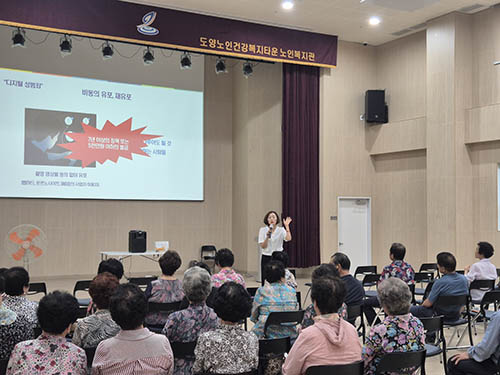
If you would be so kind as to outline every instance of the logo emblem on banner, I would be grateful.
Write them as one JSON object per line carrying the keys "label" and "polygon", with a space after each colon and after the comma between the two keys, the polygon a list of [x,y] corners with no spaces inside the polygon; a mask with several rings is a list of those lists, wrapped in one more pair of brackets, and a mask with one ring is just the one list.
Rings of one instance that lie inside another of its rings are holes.
{"label": "logo emblem on banner", "polygon": [[150,36],[157,35],[159,34],[159,30],[151,26],[154,21],[155,21],[157,13],[155,11],[151,11],[144,15],[142,19],[143,24],[139,25],[137,25],[137,29],[139,33]]}

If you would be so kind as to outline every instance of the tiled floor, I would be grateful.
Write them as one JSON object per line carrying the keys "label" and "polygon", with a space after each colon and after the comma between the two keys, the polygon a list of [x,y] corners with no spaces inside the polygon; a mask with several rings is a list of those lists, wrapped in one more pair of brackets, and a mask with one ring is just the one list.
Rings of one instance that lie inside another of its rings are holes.
{"label": "tiled floor", "polygon": [[[46,280],[47,288],[49,292],[55,290],[66,290],[72,292],[74,286],[77,279],[75,278],[65,278],[63,279],[52,279]],[[426,359],[426,375],[440,375],[444,374],[444,370],[443,365],[440,361],[440,356],[438,356]],[[311,281],[309,279],[299,278],[297,280],[299,284],[299,292],[300,290],[303,298],[302,304],[304,307],[310,304],[310,300],[309,295],[305,301],[305,299],[309,288],[304,284]],[[483,337],[484,333],[484,328],[483,324],[477,324],[477,335],[473,337],[474,343],[478,343]],[[247,286],[259,286],[260,284],[256,282],[254,277],[248,276],[250,277],[246,277]],[[450,350],[447,354],[448,358],[454,354],[460,352],[457,350]],[[452,330],[446,330],[445,334],[448,342],[452,332]],[[468,342],[468,337],[464,337],[462,345],[466,345]],[[33,282],[38,281],[44,281],[42,280],[32,280]],[[178,277],[182,277],[181,273]],[[33,298],[37,300],[37,297]],[[251,326],[250,322],[249,329]]]}

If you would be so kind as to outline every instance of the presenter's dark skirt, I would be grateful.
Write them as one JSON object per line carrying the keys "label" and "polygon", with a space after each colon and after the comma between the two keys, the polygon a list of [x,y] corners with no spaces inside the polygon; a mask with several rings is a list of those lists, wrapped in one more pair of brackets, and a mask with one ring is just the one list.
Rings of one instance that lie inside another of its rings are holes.
{"label": "presenter's dark skirt", "polygon": [[266,265],[270,262],[272,258],[271,256],[263,255],[262,254],[261,263],[261,282],[263,286],[265,281],[265,277],[264,270]]}

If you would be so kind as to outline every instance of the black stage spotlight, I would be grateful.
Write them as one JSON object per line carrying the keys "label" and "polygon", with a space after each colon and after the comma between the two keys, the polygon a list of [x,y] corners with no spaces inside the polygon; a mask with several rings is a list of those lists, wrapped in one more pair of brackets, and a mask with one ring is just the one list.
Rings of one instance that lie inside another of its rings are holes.
{"label": "black stage spotlight", "polygon": [[152,50],[151,51],[149,47],[148,46],[146,50],[144,50],[143,59],[145,65],[149,65],[153,64],[154,60],[154,54]]}
{"label": "black stage spotlight", "polygon": [[185,52],[181,55],[180,64],[181,69],[191,69],[192,65],[191,57],[189,53],[187,52]]}
{"label": "black stage spotlight", "polygon": [[216,74],[225,73],[227,73],[228,72],[226,66],[225,60],[219,57],[216,62],[215,67]]}
{"label": "black stage spotlight", "polygon": [[12,40],[13,42],[12,47],[25,47],[25,31],[20,28],[17,28],[17,30],[14,30],[12,34]]}
{"label": "black stage spotlight", "polygon": [[247,78],[253,74],[253,67],[251,63],[247,61],[244,63],[243,64],[243,75]]}
{"label": "black stage spotlight", "polygon": [[114,53],[113,46],[108,43],[110,42],[106,41],[102,46],[102,52],[103,58],[104,60],[111,59]]}
{"label": "black stage spotlight", "polygon": [[72,42],[69,36],[65,34],[61,39],[60,42],[60,47],[61,55],[64,57],[71,54],[72,50]]}

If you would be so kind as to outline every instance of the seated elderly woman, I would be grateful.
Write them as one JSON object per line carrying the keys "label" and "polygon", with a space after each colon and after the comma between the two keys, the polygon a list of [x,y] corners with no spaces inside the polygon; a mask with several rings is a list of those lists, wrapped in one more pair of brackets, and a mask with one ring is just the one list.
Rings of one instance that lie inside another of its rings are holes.
{"label": "seated elderly woman", "polygon": [[387,316],[381,324],[377,325],[371,329],[363,350],[363,359],[365,363],[365,375],[376,373],[377,366],[384,354],[391,352],[407,352],[420,350],[424,348],[425,344],[425,338],[424,329],[421,321],[410,313],[410,308],[412,296],[408,286],[405,282],[398,278],[390,278],[381,282],[378,287],[378,297],[381,305]]}
{"label": "seated elderly woman", "polygon": [[338,311],[345,298],[346,290],[341,278],[327,276],[314,280],[312,285],[311,298],[317,315],[315,324],[303,330],[294,344],[285,361],[282,371],[283,375],[296,375],[305,374],[308,367],[313,366],[347,364],[361,360],[361,346],[356,329],[353,325],[340,317]]}
{"label": "seated elderly woman", "polygon": [[6,308],[16,313],[18,317],[26,318],[34,328],[38,325],[37,316],[37,303],[27,299],[26,295],[29,289],[29,280],[30,282],[28,271],[22,267],[12,267],[4,272],[3,276],[5,285],[5,293],[3,303]]}
{"label": "seated elderly woman", "polygon": [[[333,264],[329,263],[324,263],[319,266],[313,271],[312,276],[312,283],[323,277],[340,277],[338,270]],[[310,304],[305,310],[304,316],[301,325],[302,329],[306,328],[314,324],[317,314],[313,304]],[[343,318],[343,319],[347,319],[347,307],[343,301],[343,299],[338,311],[339,316]]]}
{"label": "seated elderly woman", "polygon": [[[196,266],[185,271],[182,285],[186,296],[189,301],[189,305],[187,309],[181,310],[170,314],[168,317],[162,333],[166,335],[170,342],[195,342],[200,334],[215,329],[218,324],[218,319],[213,309],[207,306],[205,302],[211,291],[211,281],[210,274],[203,268]],[[193,365],[193,360],[175,359],[174,364],[174,374],[191,374],[191,370]]]}
{"label": "seated elderly woman", "polygon": [[[4,283],[3,274],[7,269],[3,267],[0,271],[0,360],[8,360],[13,349],[16,344],[22,341],[33,339],[34,332],[30,323],[25,317],[20,316],[5,307],[2,302],[2,295],[4,292]],[[5,368],[0,368],[0,374],[5,373]]]}
{"label": "seated elderly woman", "polygon": [[212,275],[212,281],[213,287],[218,288],[226,282],[229,281],[237,282],[238,283],[245,287],[245,281],[242,275],[236,273],[232,267],[234,263],[234,256],[231,250],[226,248],[224,248],[217,251],[215,257],[215,261],[216,265],[221,269],[217,274]]}
{"label": "seated elderly woman", "polygon": [[249,315],[252,305],[251,297],[243,286],[234,282],[226,282],[219,289],[215,298],[214,305],[215,310],[221,322],[220,327],[212,331],[203,333],[199,336],[195,352],[196,359],[193,368],[193,373],[241,374],[255,370],[258,366],[258,356],[259,346],[258,339],[254,333],[245,331],[241,326],[241,321]]}
{"label": "seated elderly woman", "polygon": [[[258,288],[253,301],[253,305],[250,320],[255,323],[252,331],[261,339],[264,335],[264,328],[267,318],[271,312],[288,311],[293,311],[298,309],[298,304],[295,290],[286,284],[285,279],[285,269],[282,262],[274,261],[270,261],[265,267],[264,273],[266,282],[264,286]],[[297,335],[297,330],[295,326],[270,326],[267,330],[267,338],[280,338],[290,336],[293,341]]]}
{"label": "seated elderly woman", "polygon": [[[162,275],[148,286],[145,292],[147,298],[149,302],[167,303],[179,301],[182,301],[184,297],[184,292],[182,286],[182,282],[175,277],[174,274],[181,265],[182,263],[180,256],[176,251],[169,250],[163,254],[159,260],[159,264],[162,272]],[[163,326],[164,325],[169,314],[169,312],[161,312],[159,313],[150,313],[146,318],[146,324],[149,325]]]}
{"label": "seated elderly woman", "polygon": [[84,350],[73,344],[68,342],[65,337],[69,332],[72,324],[76,321],[79,305],[76,298],[65,292],[55,291],[42,298],[39,303],[37,313],[39,323],[42,329],[42,333],[37,339],[25,341],[17,344],[12,353],[7,368],[7,374],[11,375],[18,374],[53,374],[58,373],[63,374],[86,375],[87,369],[86,356]]}
{"label": "seated elderly woman", "polygon": [[101,341],[114,336],[120,331],[120,327],[112,320],[109,309],[110,299],[111,295],[115,292],[119,284],[118,280],[115,275],[108,272],[104,272],[97,275],[90,284],[89,293],[97,310],[94,314],[82,319],[77,320],[75,329],[72,340],[73,343],[83,348],[96,348]]}
{"label": "seated elderly woman", "polygon": [[287,267],[288,267],[289,258],[287,253],[284,251],[274,251],[272,254],[272,260],[274,260],[279,261],[283,263],[285,268],[285,281],[287,285],[295,289],[299,288],[295,278],[295,277],[292,273]]}

